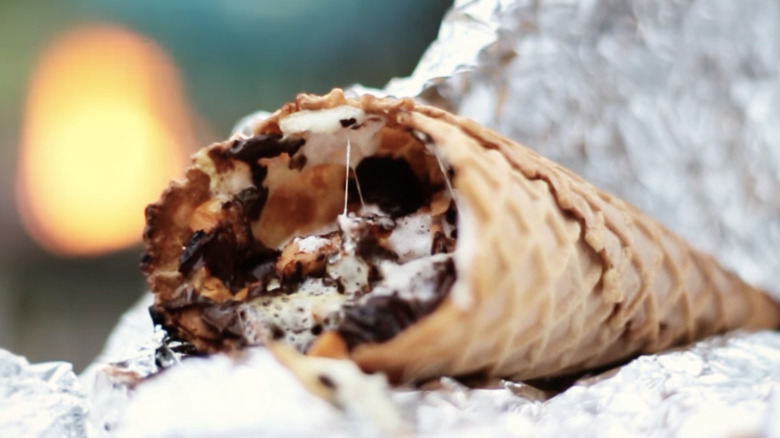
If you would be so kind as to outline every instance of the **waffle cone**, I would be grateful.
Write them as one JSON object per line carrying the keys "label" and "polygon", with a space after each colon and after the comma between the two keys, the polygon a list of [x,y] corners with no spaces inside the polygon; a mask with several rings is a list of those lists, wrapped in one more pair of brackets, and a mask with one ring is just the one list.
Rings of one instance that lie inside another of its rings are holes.
{"label": "waffle cone", "polygon": [[[450,169],[460,218],[455,259],[457,279],[446,298],[433,311],[385,342],[363,343],[347,352],[330,331],[321,336],[330,345],[340,345],[338,353],[315,343],[313,355],[347,355],[364,370],[385,372],[396,382],[472,373],[521,379],[554,376],[614,363],[641,353],[650,353],[728,330],[774,328],[780,326],[780,305],[721,266],[711,257],[696,250],[648,216],[623,201],[595,188],[578,176],[530,150],[472,122],[407,99],[380,99],[368,96],[352,101],[337,90],[325,96],[302,95],[254,128],[256,134],[279,131],[280,120],[296,112],[321,110],[346,105],[360,108],[367,114],[379,114],[401,132],[424,132]],[[195,229],[161,217],[187,217],[209,198],[207,176],[191,170],[186,182],[174,184],[162,200],[148,209],[147,241],[149,285],[156,294],[156,320],[205,351],[240,346],[234,339],[225,339],[204,324],[197,309],[171,310],[164,305],[181,295],[181,276],[176,270],[182,247]],[[342,194],[332,201],[327,195],[319,196],[314,217],[326,217],[328,205],[338,210]],[[210,294],[221,302],[240,301],[242,295]],[[272,223],[271,212],[263,212],[261,223]],[[289,226],[284,216],[278,223]]]}
{"label": "waffle cone", "polygon": [[764,293],[748,285],[709,256],[694,249],[657,222],[625,202],[598,189],[571,172],[528,149],[466,119],[430,107],[418,106],[400,116],[400,122],[430,135],[455,171],[454,187],[473,216],[469,231],[473,252],[458,266],[459,280],[450,296],[435,312],[386,343],[362,345],[352,352],[352,358],[367,371],[383,371],[402,381],[438,376],[478,373],[522,379],[559,375],[609,364],[642,353],[652,353],[727,330],[773,328],[780,326],[780,306]]}

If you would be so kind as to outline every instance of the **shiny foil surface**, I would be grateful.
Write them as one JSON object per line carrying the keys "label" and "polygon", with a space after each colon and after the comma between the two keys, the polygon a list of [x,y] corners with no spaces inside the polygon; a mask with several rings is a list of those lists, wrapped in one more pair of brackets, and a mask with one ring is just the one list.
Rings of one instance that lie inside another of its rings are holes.
{"label": "shiny foil surface", "polygon": [[457,2],[444,21],[437,41],[432,44],[411,77],[391,82],[385,91],[395,95],[413,95],[478,121],[564,165],[598,186],[640,207],[697,246],[712,253],[746,279],[780,296],[780,287],[776,275],[780,268],[780,125],[780,3],[772,0],[733,1],[729,0],[486,0]]}
{"label": "shiny foil surface", "polygon": [[36,364],[31,364],[23,358],[0,348],[0,437],[86,438],[88,429],[86,419],[88,408],[87,397],[72,369],[72,365],[65,362],[51,362]]}
{"label": "shiny foil surface", "polygon": [[[87,418],[97,437],[209,437],[220,431],[236,437],[267,436],[306,436],[316,430],[327,430],[329,436],[348,437],[373,436],[440,437],[490,436],[495,437],[543,437],[566,436],[599,437],[780,437],[780,333],[766,331],[755,333],[735,332],[707,339],[674,351],[640,357],[619,368],[582,378],[561,392],[546,392],[523,383],[497,381],[472,389],[448,377],[426,384],[422,389],[402,388],[390,392],[391,408],[400,412],[401,423],[396,433],[388,433],[375,420],[371,406],[361,412],[328,403],[311,393],[264,349],[251,350],[234,357],[219,355],[206,358],[176,358],[167,364],[155,364],[155,334],[150,326],[137,324],[150,302],[144,299],[126,314],[112,336],[121,334],[128,341],[120,348],[109,342],[103,361],[81,376],[89,391],[94,409]],[[369,399],[369,386],[364,393],[352,397],[358,405]]]}

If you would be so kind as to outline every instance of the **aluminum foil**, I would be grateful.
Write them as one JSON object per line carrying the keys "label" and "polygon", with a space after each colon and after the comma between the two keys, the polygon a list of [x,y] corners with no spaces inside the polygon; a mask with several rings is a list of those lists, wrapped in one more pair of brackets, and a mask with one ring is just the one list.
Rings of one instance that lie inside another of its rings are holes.
{"label": "aluminum foil", "polygon": [[[703,340],[691,346],[656,355],[642,356],[619,368],[580,379],[563,392],[552,394],[522,383],[498,381],[484,388],[469,388],[448,377],[426,385],[425,389],[394,389],[389,395],[393,409],[400,413],[401,424],[396,433],[388,433],[370,411],[345,410],[312,394],[265,349],[250,350],[236,357],[220,356],[183,359],[161,372],[155,360],[151,328],[137,324],[149,303],[143,300],[123,317],[111,338],[121,334],[127,339],[122,351],[113,350],[111,341],[102,357],[127,358],[114,363],[99,363],[81,377],[91,381],[89,399],[94,408],[87,419],[94,437],[205,437],[222,434],[236,437],[263,436],[308,436],[317,431],[327,431],[329,436],[346,437],[375,436],[438,437],[494,436],[533,437],[573,436],[594,437],[732,437],[737,436],[780,437],[780,333],[766,331],[755,333],[736,332]],[[364,404],[368,398],[367,392],[351,397],[356,404]]]}
{"label": "aluminum foil", "polygon": [[77,438],[87,437],[86,417],[88,406],[85,393],[72,369],[72,365],[65,362],[53,362],[37,364],[30,364],[27,360],[0,348],[0,436],[6,437]]}
{"label": "aluminum foil", "polygon": [[775,276],[780,270],[780,122],[780,58],[776,53],[780,38],[780,3],[773,0],[512,0],[458,1],[445,19],[436,42],[429,48],[411,77],[391,82],[385,91],[391,94],[417,96],[488,126],[579,173],[593,183],[637,205],[698,246],[709,251],[748,280],[765,287],[780,298],[780,285]]}
{"label": "aluminum foil", "polygon": [[153,325],[148,309],[153,301],[153,295],[146,292],[132,308],[122,315],[117,325],[109,336],[100,355],[83,371],[79,378],[88,395],[88,402],[91,407],[87,421],[91,428],[90,438],[105,438],[114,436],[122,418],[127,405],[137,383],[157,372],[164,366],[169,366],[178,362],[178,357],[174,355],[160,359],[160,354],[168,353],[163,347],[164,333]]}
{"label": "aluminum foil", "polygon": [[[266,349],[251,350],[237,357],[218,356],[186,359],[160,373],[154,363],[154,351],[146,348],[149,339],[131,338],[127,350],[136,349],[131,358],[112,365],[103,363],[92,375],[90,397],[95,407],[104,406],[89,413],[94,436],[144,437],[271,436],[310,436],[316,432],[342,437],[363,436],[453,437],[476,436],[550,437],[554,436],[687,437],[780,436],[780,333],[770,332],[751,333],[736,332],[703,340],[689,347],[656,355],[642,356],[624,366],[596,376],[586,377],[555,396],[521,383],[498,382],[486,389],[469,388],[448,377],[427,385],[426,389],[395,389],[388,395],[402,418],[401,433],[388,434],[366,413],[347,412],[310,393],[288,370],[271,357]],[[118,381],[115,375],[131,370],[139,375],[158,374],[139,382]],[[126,316],[114,333],[126,332],[135,323]],[[138,315],[147,305],[143,302],[127,315]],[[368,397],[354,397],[358,404]]]}

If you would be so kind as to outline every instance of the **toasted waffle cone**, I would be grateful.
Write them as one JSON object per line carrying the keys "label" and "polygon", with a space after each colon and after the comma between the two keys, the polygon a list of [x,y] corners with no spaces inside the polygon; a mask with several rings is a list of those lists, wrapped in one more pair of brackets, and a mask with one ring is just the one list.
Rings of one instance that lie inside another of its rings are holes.
{"label": "toasted waffle cone", "polygon": [[563,374],[608,364],[641,353],[649,353],[735,328],[755,329],[777,327],[780,322],[779,305],[717,264],[713,258],[694,249],[650,217],[617,198],[599,190],[576,175],[532,151],[470,121],[427,107],[417,107],[406,116],[410,125],[430,135],[455,170],[454,186],[473,214],[474,250],[472,259],[456,286],[469,298],[458,302],[458,290],[431,315],[385,344],[359,346],[351,355],[364,369],[386,371],[402,380],[440,375],[457,375],[484,371],[489,375],[525,379]]}
{"label": "toasted waffle cone", "polygon": [[[339,90],[322,97],[302,95],[255,128],[256,133],[277,130],[280,119],[301,110],[319,110],[344,105],[359,107],[366,113],[383,115],[391,125],[427,135],[444,162],[454,171],[453,184],[460,216],[458,248],[455,255],[457,279],[449,294],[435,310],[386,342],[360,344],[347,353],[363,370],[386,372],[395,381],[419,380],[439,376],[481,373],[485,375],[526,379],[560,375],[613,363],[643,353],[650,353],[736,328],[753,330],[780,326],[780,305],[717,264],[713,258],[694,249],[651,218],[621,200],[599,190],[576,175],[536,153],[466,119],[412,101],[367,97],[348,101]],[[147,249],[153,261],[146,267],[159,304],[172,297],[171,260],[179,256],[169,245],[182,245],[163,238],[171,255],[157,261],[154,230],[147,229]],[[199,346],[236,345],[220,342],[206,332],[193,311],[157,317]],[[316,342],[310,353],[327,356],[336,354]],[[163,210],[168,203],[165,196],[152,210]],[[208,195],[188,194],[200,204]],[[183,187],[204,183],[194,176]],[[174,232],[180,241],[186,240],[187,232]],[[332,333],[326,333],[327,345],[334,345]]]}

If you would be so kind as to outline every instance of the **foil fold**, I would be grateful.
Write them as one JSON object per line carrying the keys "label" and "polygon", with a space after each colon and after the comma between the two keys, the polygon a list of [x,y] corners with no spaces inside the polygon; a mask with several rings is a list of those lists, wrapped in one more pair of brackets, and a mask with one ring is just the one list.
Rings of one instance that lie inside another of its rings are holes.
{"label": "foil fold", "polygon": [[[755,333],[735,332],[702,340],[690,346],[655,355],[644,355],[622,366],[597,375],[583,377],[560,393],[547,392],[520,382],[497,381],[474,388],[447,377],[418,388],[396,388],[389,395],[403,422],[400,433],[388,433],[371,416],[339,408],[313,394],[265,349],[253,349],[236,356],[218,355],[207,357],[177,358],[178,364],[163,371],[154,364],[155,349],[146,348],[150,338],[138,337],[125,350],[135,352],[126,360],[99,365],[89,394],[93,406],[105,406],[90,412],[89,422],[99,437],[130,436],[144,437],[209,436],[218,433],[234,436],[302,436],[324,430],[337,437],[380,436],[446,437],[488,436],[539,437],[556,436],[685,437],[780,436],[780,333],[768,331]],[[125,317],[114,333],[126,333],[135,318]],[[142,301],[126,314],[138,316],[147,309],[148,302]],[[151,379],[121,379],[128,372]],[[356,395],[356,404],[370,397]],[[155,419],[155,412],[167,412]]]}
{"label": "foil fold", "polygon": [[74,438],[87,438],[88,428],[86,420],[88,408],[87,397],[72,369],[72,365],[65,362],[51,362],[36,364],[31,364],[25,359],[0,348],[0,435],[9,437]]}

